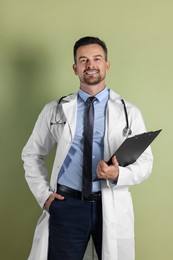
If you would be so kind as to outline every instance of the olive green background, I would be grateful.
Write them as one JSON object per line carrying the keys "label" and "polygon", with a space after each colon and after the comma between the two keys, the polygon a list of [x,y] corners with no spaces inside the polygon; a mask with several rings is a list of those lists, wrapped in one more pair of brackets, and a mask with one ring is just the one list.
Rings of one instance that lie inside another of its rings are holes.
{"label": "olive green background", "polygon": [[[111,69],[107,77],[107,85],[140,108],[143,114],[148,130],[164,129],[152,145],[155,160],[152,174],[149,180],[140,185],[131,188],[134,202],[135,212],[136,260],[173,260],[172,248],[173,240],[173,172],[172,167],[173,127],[172,116],[173,106],[172,101],[173,89],[173,29],[173,0],[123,0],[98,1],[60,0],[39,1],[35,0],[0,0],[0,153],[0,260],[26,260],[30,250],[34,229],[41,212],[25,181],[22,162],[20,158],[21,151],[29,136],[39,113],[45,103],[77,90],[79,85],[77,77],[73,74],[72,67],[73,62],[72,51],[74,42],[80,37],[91,35],[100,37],[107,43],[111,65]],[[50,171],[53,157],[53,153],[47,163]]]}

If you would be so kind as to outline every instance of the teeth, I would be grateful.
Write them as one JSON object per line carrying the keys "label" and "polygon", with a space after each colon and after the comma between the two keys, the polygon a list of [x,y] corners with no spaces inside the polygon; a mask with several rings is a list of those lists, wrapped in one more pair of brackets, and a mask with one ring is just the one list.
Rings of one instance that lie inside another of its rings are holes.
{"label": "teeth", "polygon": [[91,75],[97,73],[97,70],[89,70],[91,71],[87,71],[86,74],[90,74]]}

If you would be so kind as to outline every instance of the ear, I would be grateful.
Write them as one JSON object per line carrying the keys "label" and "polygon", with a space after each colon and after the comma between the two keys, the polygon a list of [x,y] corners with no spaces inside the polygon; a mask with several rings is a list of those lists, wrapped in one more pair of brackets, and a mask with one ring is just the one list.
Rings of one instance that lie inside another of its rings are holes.
{"label": "ear", "polygon": [[73,64],[73,70],[76,76],[77,74],[78,76],[77,69],[77,65],[75,64]]}
{"label": "ear", "polygon": [[110,62],[108,61],[106,61],[106,71],[108,72],[110,69]]}

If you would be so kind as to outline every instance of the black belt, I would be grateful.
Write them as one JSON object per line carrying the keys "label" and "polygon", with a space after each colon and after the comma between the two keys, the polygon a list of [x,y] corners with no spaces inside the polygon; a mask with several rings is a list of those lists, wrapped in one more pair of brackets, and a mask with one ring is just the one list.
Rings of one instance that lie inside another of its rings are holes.
{"label": "black belt", "polygon": [[92,193],[88,196],[90,197],[83,197],[82,193],[80,191],[72,189],[72,188],[67,187],[63,185],[59,185],[58,183],[57,188],[57,192],[59,191],[64,193],[71,197],[85,201],[89,202],[93,202],[101,200],[101,192],[98,192]]}

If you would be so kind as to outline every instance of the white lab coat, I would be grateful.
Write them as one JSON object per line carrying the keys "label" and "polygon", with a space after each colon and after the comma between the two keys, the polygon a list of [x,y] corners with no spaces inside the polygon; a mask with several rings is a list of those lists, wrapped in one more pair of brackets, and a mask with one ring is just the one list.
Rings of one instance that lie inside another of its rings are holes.
{"label": "white lab coat", "polygon": [[[77,105],[77,94],[72,94],[63,99],[59,106],[57,101],[52,102],[45,106],[38,118],[31,136],[23,150],[22,157],[24,161],[25,177],[32,192],[42,208],[45,202],[52,193],[56,191],[57,181],[57,176],[69,149],[75,132]],[[102,193],[103,215],[103,232],[102,255],[102,260],[134,260],[134,216],[131,195],[128,190],[128,186],[138,184],[148,178],[151,172],[153,157],[149,147],[135,163],[126,167],[119,167],[119,176],[117,185],[113,185],[111,181],[102,181],[102,185],[101,189]],[[124,111],[120,96],[111,90],[107,108],[106,117],[106,126],[104,142],[104,159],[107,160],[119,146],[123,142],[124,138],[122,132],[126,124]],[[38,222],[36,228],[31,252],[28,260],[47,260],[48,241],[49,229],[49,213],[44,210]],[[129,123],[133,135],[139,134],[146,131],[142,117],[140,112],[137,108],[126,101]],[[56,153],[50,183],[47,180],[47,170],[45,167],[45,159],[54,145],[56,145]]]}

